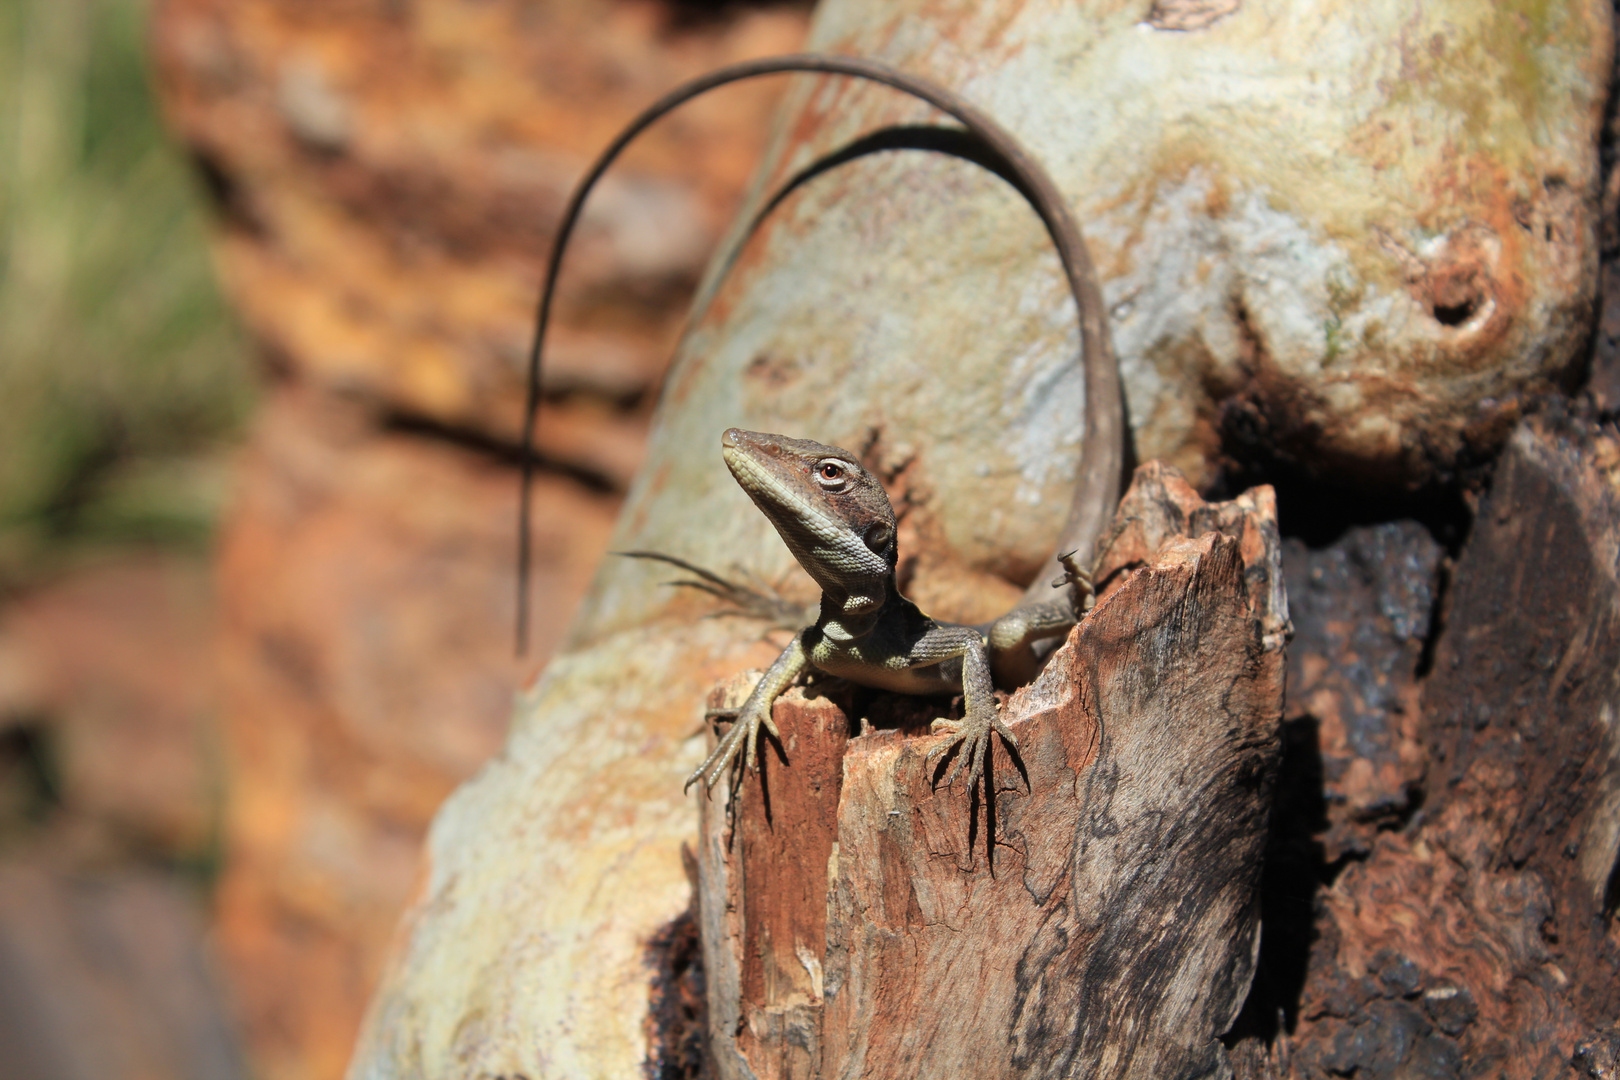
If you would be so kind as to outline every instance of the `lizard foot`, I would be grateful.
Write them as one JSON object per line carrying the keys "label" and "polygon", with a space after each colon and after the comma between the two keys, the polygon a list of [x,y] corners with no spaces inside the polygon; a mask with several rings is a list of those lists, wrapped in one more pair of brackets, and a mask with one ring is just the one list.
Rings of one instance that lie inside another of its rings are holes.
{"label": "lizard foot", "polygon": [[970,760],[968,783],[970,788],[977,784],[983,773],[985,759],[989,751],[991,732],[995,731],[1012,751],[1018,751],[1018,740],[1002,721],[997,711],[991,710],[988,715],[970,716],[961,720],[937,719],[932,722],[931,731],[935,733],[948,733],[953,736],[949,741],[929,752],[928,759],[942,758],[960,747],[961,749],[945,781],[945,786],[950,788],[961,769],[965,758]]}
{"label": "lizard foot", "polygon": [[1095,606],[1096,598],[1095,584],[1090,572],[1081,566],[1075,558],[1076,551],[1070,551],[1058,556],[1058,560],[1064,569],[1064,573],[1056,578],[1052,583],[1053,588],[1059,588],[1068,583],[1075,587],[1077,602],[1077,615],[1082,615],[1088,612]]}
{"label": "lizard foot", "polygon": [[705,792],[710,791],[724,772],[744,749],[746,766],[749,771],[757,770],[757,745],[759,729],[763,725],[773,737],[780,739],[780,732],[771,717],[768,705],[765,710],[731,709],[711,709],[706,714],[706,719],[733,718],[735,722],[708,757],[684,782],[683,793],[702,780]]}

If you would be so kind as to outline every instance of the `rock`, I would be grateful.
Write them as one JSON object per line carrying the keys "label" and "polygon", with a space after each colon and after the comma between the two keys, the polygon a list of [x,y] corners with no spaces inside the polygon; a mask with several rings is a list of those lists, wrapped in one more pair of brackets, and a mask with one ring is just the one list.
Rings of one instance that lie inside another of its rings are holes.
{"label": "rock", "polygon": [[[543,262],[564,197],[587,162],[635,111],[679,80],[734,59],[795,49],[803,38],[804,15],[793,9],[751,8],[709,20],[681,23],[678,7],[661,3],[604,8],[587,0],[351,4],[314,9],[293,0],[166,0],[155,17],[153,44],[159,82],[172,126],[200,167],[223,224],[217,248],[229,294],[253,335],[283,363],[317,385],[370,399],[380,407],[511,442],[520,426],[523,370]],[[696,108],[654,132],[587,211],[566,275],[559,329],[587,334],[634,360],[636,392],[645,395],[658,380],[686,296],[756,156],[778,88],[758,87]]]}
{"label": "rock", "polygon": [[[408,433],[378,434],[352,412],[315,396],[284,392],[270,399],[239,467],[242,492],[227,522],[219,556],[222,615],[221,652],[231,797],[217,917],[221,943],[258,1065],[272,1076],[339,1076],[347,1061],[366,999],[401,912],[418,880],[418,846],[440,801],[500,748],[516,688],[537,660],[513,657],[516,486],[505,462]],[[548,655],[600,556],[619,500],[549,474],[536,485],[535,656]]]}

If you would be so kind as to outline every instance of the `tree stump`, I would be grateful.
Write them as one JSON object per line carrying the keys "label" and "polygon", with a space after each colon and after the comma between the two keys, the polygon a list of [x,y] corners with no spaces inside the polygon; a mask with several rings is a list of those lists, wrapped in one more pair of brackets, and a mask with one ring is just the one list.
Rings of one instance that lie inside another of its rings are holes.
{"label": "tree stump", "polygon": [[[1205,504],[1173,469],[1151,464],[1139,470],[1100,557],[1101,600],[1034,681],[1005,703],[1019,752],[997,743],[981,788],[942,784],[948,765],[927,755],[944,740],[925,734],[937,707],[820,683],[785,695],[774,713],[784,745],[764,748],[762,769],[703,802],[699,905],[713,1056],[720,1077],[966,1076],[985,1077],[1230,1075],[1220,1041],[1246,997],[1258,942],[1258,883],[1278,754],[1287,617],[1271,491],[1262,487],[1226,504]],[[742,676],[716,691],[716,703],[735,704],[753,682]],[[899,725],[873,731],[869,722],[887,715]]]}

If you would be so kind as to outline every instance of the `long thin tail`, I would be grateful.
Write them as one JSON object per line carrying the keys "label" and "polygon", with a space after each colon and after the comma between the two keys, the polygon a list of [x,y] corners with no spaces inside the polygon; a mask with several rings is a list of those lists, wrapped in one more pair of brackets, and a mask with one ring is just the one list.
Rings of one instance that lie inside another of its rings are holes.
{"label": "long thin tail", "polygon": [[1085,427],[1081,464],[1070,512],[1055,551],[1078,550],[1080,562],[1090,562],[1096,541],[1118,501],[1123,464],[1124,422],[1118,370],[1106,326],[1101,294],[1085,242],[1057,187],[1043,168],[1002,125],[951,91],[873,60],[838,55],[796,54],[729,65],[677,87],[638,115],[598,157],[570,197],[553,242],[537,311],[535,332],[529,356],[523,436],[518,558],[517,649],[520,656],[526,651],[529,617],[530,523],[534,444],[544,343],[563,255],[589,192],[629,143],[647,127],[685,102],[717,87],[760,76],[799,72],[839,75],[884,84],[924,101],[956,120],[987,146],[1040,217],[1056,247],[1078,310],[1085,386]]}

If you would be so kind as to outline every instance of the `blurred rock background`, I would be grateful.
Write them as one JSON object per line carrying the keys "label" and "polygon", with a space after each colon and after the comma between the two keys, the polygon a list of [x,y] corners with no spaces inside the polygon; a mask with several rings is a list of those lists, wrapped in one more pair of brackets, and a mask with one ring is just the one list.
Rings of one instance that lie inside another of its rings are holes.
{"label": "blurred rock background", "polygon": [[148,82],[142,9],[130,0],[9,0],[0,6],[0,1077],[244,1076],[224,989],[205,941],[210,898],[222,866],[223,751],[211,650],[210,539],[229,485],[229,444],[249,413],[254,391],[241,340],[221,301],[204,243],[204,218],[186,167],[167,143]]}
{"label": "blurred rock background", "polygon": [[0,1079],[122,1076],[338,1078],[413,879],[419,842],[438,803],[500,745],[514,690],[542,665],[588,581],[640,452],[658,381],[689,290],[761,150],[777,87],[749,87],[699,103],[645,141],[603,190],[575,245],[542,409],[534,647],[521,663],[511,649],[519,377],[550,228],[576,175],[626,118],[672,83],[725,62],[799,47],[809,5],[688,0],[0,0],[0,751]]}

